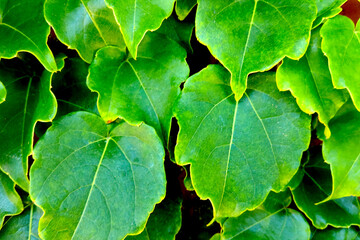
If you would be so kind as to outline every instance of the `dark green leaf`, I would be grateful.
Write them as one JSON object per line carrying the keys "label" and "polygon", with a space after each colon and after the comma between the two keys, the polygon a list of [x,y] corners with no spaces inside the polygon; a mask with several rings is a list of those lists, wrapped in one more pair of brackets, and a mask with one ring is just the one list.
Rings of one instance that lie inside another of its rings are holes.
{"label": "dark green leaf", "polygon": [[316,231],[312,239],[313,240],[360,240],[360,231],[356,228],[353,227],[349,228],[332,229],[321,231]]}
{"label": "dark green leaf", "polygon": [[39,223],[40,236],[45,239],[122,239],[128,234],[138,234],[144,229],[147,218],[154,208],[156,203],[164,199],[166,181],[163,163],[164,159],[164,152],[163,147],[153,128],[146,125],[132,126],[124,122],[110,130],[100,117],[90,113],[82,112],[77,112],[68,115],[55,122],[35,146],[34,153],[35,161],[30,172],[31,183],[30,192],[31,197],[45,212]]}
{"label": "dark green leaf", "polygon": [[215,0],[198,0],[199,4],[196,17],[196,35],[201,42],[208,46],[213,55],[231,72],[231,86],[235,94],[236,101],[240,99],[246,90],[248,75],[253,72],[264,71],[270,69],[280,61],[283,57],[287,56],[293,59],[299,59],[305,52],[309,41],[311,25],[316,16],[316,7],[313,0],[303,0],[299,2],[298,0],[247,0],[243,1],[233,0],[213,1]]}
{"label": "dark green leaf", "polygon": [[175,152],[175,160],[182,165],[191,164],[191,172],[192,182],[197,193],[203,199],[210,199],[215,209],[214,217],[236,217],[246,210],[255,208],[264,200],[271,189],[278,191],[284,188],[295,174],[299,166],[302,153],[308,146],[310,139],[310,118],[299,109],[290,93],[282,93],[277,90],[274,73],[258,74],[253,76],[249,82],[249,88],[241,100],[236,101],[229,85],[230,74],[223,68],[216,65],[212,65],[194,76],[187,80],[183,92],[174,110],[179,123],[180,131]]}
{"label": "dark green leaf", "polygon": [[197,0],[176,0],[176,5],[175,10],[178,17],[181,21],[185,19],[193,8],[194,8],[197,3]]}

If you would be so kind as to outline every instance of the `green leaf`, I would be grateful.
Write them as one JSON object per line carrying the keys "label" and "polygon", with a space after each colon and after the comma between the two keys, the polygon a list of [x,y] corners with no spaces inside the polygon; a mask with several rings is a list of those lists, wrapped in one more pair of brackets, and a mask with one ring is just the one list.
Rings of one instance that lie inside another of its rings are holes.
{"label": "green leaf", "polygon": [[0,103],[4,102],[6,98],[6,94],[7,94],[5,87],[1,81],[0,82]]}
{"label": "green leaf", "polygon": [[347,88],[356,107],[360,112],[360,76],[358,73],[358,69],[360,69],[360,24],[358,23],[355,30],[354,27],[354,23],[348,18],[344,16],[339,16],[328,20],[323,26],[320,33],[323,39],[322,48],[329,61],[329,65],[333,81],[335,87],[340,89]]}
{"label": "green leaf", "polygon": [[35,161],[30,172],[31,183],[30,194],[35,203],[43,209],[45,214],[41,219],[39,225],[40,236],[45,239],[122,239],[128,234],[138,234],[144,229],[146,221],[156,204],[164,198],[166,181],[163,163],[164,159],[164,151],[160,140],[152,128],[144,124],[137,126],[132,126],[124,122],[110,130],[100,117],[86,112],[76,112],[62,118],[54,123],[36,145],[34,151],[34,157]]}
{"label": "green leaf", "polygon": [[300,111],[290,93],[282,93],[277,90],[274,73],[257,74],[250,78],[248,90],[240,101],[236,101],[229,85],[230,74],[223,68],[217,65],[212,65],[188,79],[178,103],[175,107],[175,112],[180,128],[177,145],[175,149],[175,160],[182,165],[192,164],[190,169],[193,186],[201,199],[210,199],[214,207],[214,214],[215,218],[224,217],[234,217],[238,216],[247,209],[253,209],[263,202],[271,189],[278,191],[284,188],[295,174],[299,166],[302,153],[309,145],[310,137],[310,117]]}
{"label": "green leaf", "polygon": [[210,0],[199,0],[197,14],[195,22],[196,35],[201,42],[208,46],[211,52],[231,73],[231,87],[234,91],[236,100],[240,100],[246,89],[248,75],[253,72],[264,71],[270,69],[274,66],[283,58],[287,56],[293,59],[299,59],[305,52],[308,45],[312,23],[316,16],[316,7],[313,0],[304,0],[300,2],[297,0],[247,0],[243,1],[233,0],[216,1]]}
{"label": "green leaf", "polygon": [[0,58],[7,58],[7,59],[16,57],[18,52],[23,51],[32,53],[43,65],[47,70],[52,72],[57,71],[57,66],[54,57],[47,44],[47,38],[50,32],[50,28],[44,19],[43,10],[44,0],[20,0],[14,1],[4,0],[0,0],[0,37]]}
{"label": "green leaf", "polygon": [[147,223],[145,228],[140,235],[133,236],[129,236],[124,240],[175,240],[176,235],[180,229],[181,225],[181,207],[182,203],[180,199],[176,200],[167,197],[163,202],[156,206],[155,210],[150,216]]}
{"label": "green leaf", "polygon": [[293,192],[294,200],[298,208],[308,216],[316,228],[323,229],[330,225],[336,227],[348,227],[352,225],[360,225],[360,207],[359,200],[355,197],[348,197],[330,201],[320,204],[316,204],[326,198],[331,192],[332,185],[331,174],[329,165],[325,163],[320,153],[311,158],[310,162],[301,169],[305,174],[302,182]]}
{"label": "green leaf", "polygon": [[349,228],[342,228],[338,229],[334,228],[335,229],[330,229],[322,231],[316,231],[312,239],[313,240],[360,240],[360,231],[357,229],[353,227]]}
{"label": "green leaf", "polygon": [[20,215],[11,217],[6,223],[3,228],[0,232],[0,240],[39,240],[40,238],[38,235],[38,226],[39,220],[43,213],[41,209],[32,204],[23,211]]}
{"label": "green leaf", "polygon": [[197,0],[176,0],[176,5],[175,10],[177,15],[179,19],[179,20],[183,21],[188,15],[193,8],[194,8],[197,3]]}
{"label": "green leaf", "polygon": [[341,6],[347,1],[345,0],[316,0],[316,3],[318,11],[317,17],[313,24],[313,28],[315,28],[325,21],[326,19],[331,18],[339,14],[342,10]]}
{"label": "green leaf", "polygon": [[[270,239],[277,240],[289,239],[298,240],[306,240],[310,238],[310,228],[304,217],[298,212],[286,206],[292,201],[290,196],[290,202],[286,201],[287,204],[283,205],[279,204],[274,205],[271,209],[265,209],[261,206],[253,211],[248,211],[236,218],[230,218],[226,220],[223,226],[223,231],[220,238],[224,240],[228,239],[237,240],[243,239],[266,240]],[[265,202],[273,201],[274,196],[276,199],[276,194],[272,193]]]}
{"label": "green leaf", "polygon": [[[331,120],[329,125],[332,130],[332,135],[329,139],[325,139],[321,134],[320,137],[324,141],[323,146],[323,155],[326,162],[330,164],[333,182],[332,193],[325,201],[350,196],[360,196],[360,170],[359,172],[360,166],[360,114],[353,105],[351,101],[348,101],[338,112],[335,117]],[[322,130],[319,128],[318,132]]]}
{"label": "green leaf", "polygon": [[138,46],[142,40],[145,35],[146,31],[153,31],[159,28],[163,20],[171,15],[173,8],[175,0],[153,0],[150,2],[147,0],[104,0],[114,11],[116,19],[120,27],[123,34],[126,45],[132,55],[136,60],[137,56]]}
{"label": "green leaf", "polygon": [[5,217],[6,216],[20,214],[23,209],[23,205],[20,197],[16,191],[14,182],[4,173],[0,170],[0,200],[1,198],[0,205],[0,230]]}
{"label": "green leaf", "polygon": [[[57,106],[55,97],[50,90],[53,72],[44,71],[41,77],[36,76],[21,72],[14,69],[7,69],[3,63],[0,67],[0,79],[4,84],[7,90],[7,100],[0,105],[0,141],[8,144],[0,144],[0,168],[5,172],[24,190],[28,192],[29,184],[27,176],[28,168],[28,156],[32,154],[33,145],[34,127],[38,121],[49,122],[55,117]],[[60,58],[59,69],[63,68],[63,60]]]}
{"label": "green leaf", "polygon": [[127,58],[124,52],[117,48],[113,47],[106,47],[98,51],[94,61],[90,67],[88,79],[88,85],[90,89],[99,93],[98,106],[100,114],[105,121],[109,123],[115,120],[119,117],[124,119],[133,124],[137,124],[143,121],[147,124],[154,127],[165,144],[168,140],[172,115],[172,108],[175,101],[180,92],[180,84],[185,81],[189,73],[189,68],[185,60],[186,56],[186,51],[175,42],[168,39],[161,34],[151,33],[146,36],[140,46],[137,60]]}
{"label": "green leaf", "polygon": [[77,50],[79,54],[86,62],[91,63],[97,50],[108,45],[113,45],[125,49],[125,44],[119,27],[116,21],[112,10],[108,8],[103,0],[52,0],[47,0],[45,4],[45,18],[54,29],[57,36],[60,40],[71,48]]}
{"label": "green leaf", "polygon": [[321,49],[321,40],[319,27],[313,31],[309,47],[304,57],[297,61],[288,59],[284,59],[283,63],[277,71],[277,84],[280,90],[283,91],[290,90],[296,99],[301,110],[309,114],[318,113],[319,121],[325,125],[325,136],[330,138],[331,132],[328,125],[330,120],[334,117],[336,113],[347,100],[348,96],[346,92],[334,88],[332,82],[330,71],[329,71],[327,59],[324,55]]}

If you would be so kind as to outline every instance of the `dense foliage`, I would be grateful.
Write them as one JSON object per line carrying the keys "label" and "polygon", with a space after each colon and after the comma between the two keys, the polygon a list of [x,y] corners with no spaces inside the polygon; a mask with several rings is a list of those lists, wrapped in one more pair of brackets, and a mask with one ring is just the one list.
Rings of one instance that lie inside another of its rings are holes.
{"label": "dense foliage", "polygon": [[64,0],[0,0],[0,239],[124,239],[128,240],[211,239],[315,239],[360,239],[360,27],[360,21],[355,24],[359,16],[340,14],[344,3],[360,8],[359,1],[332,0]]}

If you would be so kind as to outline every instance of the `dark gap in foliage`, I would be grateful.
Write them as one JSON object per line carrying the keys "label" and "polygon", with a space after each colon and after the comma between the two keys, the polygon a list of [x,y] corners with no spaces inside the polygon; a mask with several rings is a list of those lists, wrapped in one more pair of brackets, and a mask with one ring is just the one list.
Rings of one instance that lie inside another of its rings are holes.
{"label": "dark gap in foliage", "polygon": [[79,57],[79,56],[76,50],[74,50],[70,49],[59,40],[56,35],[52,27],[51,30],[50,34],[48,38],[48,42],[47,42],[49,47],[53,53],[55,57],[61,53],[66,55],[69,58],[75,57]]}
{"label": "dark gap in foliage", "polygon": [[341,13],[340,14],[348,17],[356,24],[360,17],[360,2],[357,0],[348,0],[343,6],[342,4],[342,9],[343,9]]}

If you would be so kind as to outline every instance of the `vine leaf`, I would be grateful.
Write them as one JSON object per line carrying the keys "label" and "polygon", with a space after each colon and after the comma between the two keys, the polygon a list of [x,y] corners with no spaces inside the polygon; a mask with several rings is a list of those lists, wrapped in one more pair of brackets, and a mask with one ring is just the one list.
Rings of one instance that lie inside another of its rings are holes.
{"label": "vine leaf", "polygon": [[77,50],[82,59],[88,63],[91,63],[97,50],[105,46],[110,45],[117,46],[125,50],[125,43],[119,27],[116,21],[112,10],[108,8],[103,0],[98,0],[94,1],[90,0],[47,0],[45,4],[45,18],[53,28],[58,38],[65,44],[71,48]]}
{"label": "vine leaf", "polygon": [[348,96],[345,90],[334,89],[328,65],[327,59],[324,55],[321,49],[321,40],[319,27],[318,29],[313,30],[309,47],[305,55],[298,61],[288,59],[284,59],[282,64],[277,71],[277,84],[280,90],[283,91],[290,90],[296,99],[301,110],[309,114],[318,113],[319,121],[325,125],[325,136],[330,138],[331,132],[328,125],[330,120],[347,100]]}
{"label": "vine leaf", "polygon": [[7,94],[5,87],[1,81],[0,82],[0,103],[4,102],[6,98],[6,94]]}
{"label": "vine leaf", "polygon": [[72,238],[89,239],[122,239],[128,234],[138,234],[144,229],[148,216],[153,210],[156,204],[164,198],[166,183],[164,167],[164,151],[160,140],[152,128],[144,124],[133,126],[123,122],[110,130],[101,118],[94,114],[85,112],[76,112],[65,116],[54,123],[37,143],[34,150],[34,157],[35,161],[30,170],[31,185],[30,194],[32,198],[45,212],[39,223],[39,234],[44,239],[68,239]]}
{"label": "vine leaf", "polygon": [[194,8],[197,3],[197,0],[176,0],[176,4],[175,9],[177,15],[179,19],[179,20],[183,21],[189,14],[192,9]]}
{"label": "vine leaf", "polygon": [[4,173],[0,170],[0,200],[1,198],[0,205],[0,229],[1,229],[5,216],[20,214],[23,209],[23,205],[20,197],[16,191],[14,182]]}
{"label": "vine leaf", "polygon": [[339,228],[327,229],[323,231],[315,231],[314,236],[313,234],[312,240],[336,240],[340,239],[345,240],[360,240],[360,231],[354,227],[349,227],[351,228]]}
{"label": "vine leaf", "polygon": [[3,228],[0,232],[0,240],[27,239],[32,240],[36,240],[41,238],[38,235],[38,228],[39,220],[43,213],[41,209],[37,207],[33,204],[29,205],[20,215],[10,217],[5,224]]}
{"label": "vine leaf", "polygon": [[340,89],[347,88],[356,108],[360,111],[360,76],[357,70],[360,69],[360,24],[358,23],[354,30],[354,23],[348,18],[340,15],[332,19],[329,19],[323,26],[320,33],[323,39],[322,46],[323,51],[329,60],[329,65],[333,81],[335,87]]}
{"label": "vine leaf", "polygon": [[300,171],[304,172],[304,177],[300,185],[292,191],[294,199],[294,201],[299,209],[306,214],[316,228],[323,229],[330,225],[336,227],[349,227],[352,225],[360,225],[360,204],[357,197],[347,197],[326,202],[321,204],[316,204],[326,198],[331,192],[332,184],[331,173],[329,165],[325,163],[320,153],[311,157],[310,162],[307,163]]}
{"label": "vine leaf", "polygon": [[144,36],[147,31],[153,31],[159,28],[163,20],[171,15],[173,8],[175,0],[153,0],[150,2],[147,0],[120,0],[105,0],[109,7],[111,7],[114,11],[116,19],[119,25],[125,41],[126,45],[134,59],[138,58],[137,57],[137,49]]}
{"label": "vine leaf", "polygon": [[47,44],[47,38],[50,32],[50,28],[44,19],[43,10],[44,0],[21,0],[17,1],[1,1],[0,6],[0,37],[0,58],[14,58],[18,52],[23,51],[32,53],[48,71],[53,72],[58,70],[54,57]]}
{"label": "vine leaf", "polygon": [[140,46],[137,60],[127,58],[125,53],[120,49],[113,47],[106,47],[98,51],[94,61],[90,67],[87,84],[91,90],[99,93],[98,106],[100,114],[106,122],[112,122],[119,117],[126,119],[129,123],[137,124],[143,121],[147,124],[154,127],[164,143],[167,143],[169,136],[172,114],[173,105],[180,92],[180,84],[185,81],[189,73],[189,68],[185,60],[186,56],[186,51],[177,43],[164,36],[163,34],[149,33],[144,39]]}
{"label": "vine leaf", "polygon": [[316,0],[317,10],[318,10],[317,17],[313,24],[313,28],[315,28],[324,22],[326,19],[331,18],[339,14],[342,10],[341,6],[347,1],[345,0]]}
{"label": "vine leaf", "polygon": [[310,118],[299,109],[290,93],[282,93],[277,90],[274,73],[268,73],[255,75],[250,79],[248,89],[241,101],[236,101],[229,85],[230,74],[220,66],[212,65],[204,70],[188,79],[174,111],[180,127],[177,145],[175,149],[175,160],[182,165],[191,164],[190,170],[193,185],[199,196],[203,199],[210,199],[214,207],[214,214],[215,218],[226,217],[236,217],[246,210],[255,208],[264,201],[271,189],[278,191],[284,188],[295,174],[299,166],[302,153],[308,147],[310,139]]}
{"label": "vine leaf", "polygon": [[299,59],[306,51],[308,44],[312,23],[316,16],[316,8],[314,0],[305,0],[300,2],[297,0],[248,0],[244,1],[232,0],[219,1],[207,0],[199,0],[197,14],[195,22],[196,36],[203,43],[208,46],[213,55],[231,72],[231,87],[235,94],[236,101],[240,99],[246,90],[247,80],[249,74],[255,72],[269,70],[274,66],[283,58],[287,56],[293,59]]}
{"label": "vine leaf", "polygon": [[[6,101],[0,104],[0,141],[8,144],[0,144],[0,168],[11,177],[12,180],[24,190],[28,191],[29,185],[29,181],[27,177],[28,167],[28,158],[32,153],[33,145],[34,127],[38,121],[47,122],[51,121],[55,116],[57,108],[56,98],[50,90],[53,73],[49,72],[45,70],[40,77],[27,74],[14,69],[9,69],[4,63],[0,67],[0,79],[4,84],[7,90],[7,96]],[[64,63],[63,59],[58,59],[58,69],[62,69]]]}
{"label": "vine leaf", "polygon": [[[331,120],[329,125],[332,130],[332,136],[328,139],[326,139],[319,133],[319,137],[324,141],[322,150],[325,161],[330,164],[332,176],[332,181],[333,183],[331,195],[326,199],[323,202],[330,200],[351,196],[360,196],[360,170],[360,129],[359,125],[360,119],[360,114],[354,106],[351,101],[348,101],[338,112],[335,117]],[[317,132],[321,132],[321,128]]]}

